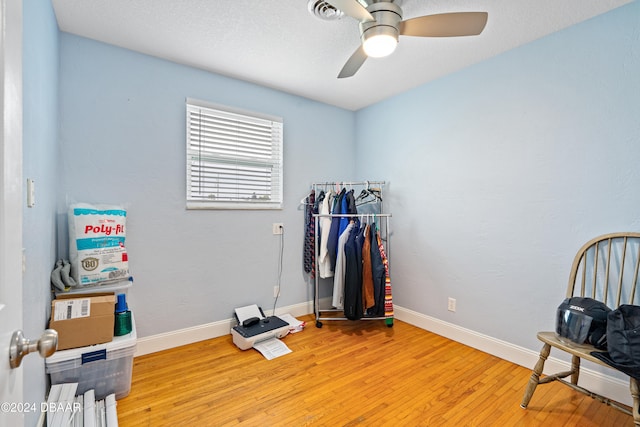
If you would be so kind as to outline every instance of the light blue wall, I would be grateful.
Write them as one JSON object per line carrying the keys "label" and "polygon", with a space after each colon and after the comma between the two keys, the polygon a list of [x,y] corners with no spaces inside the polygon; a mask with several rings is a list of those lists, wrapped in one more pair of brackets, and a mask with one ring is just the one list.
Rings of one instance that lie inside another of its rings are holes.
{"label": "light blue wall", "polygon": [[[299,205],[313,181],[351,178],[355,133],[355,113],[266,88],[150,57],[69,34],[63,33],[61,37],[60,114],[63,178],[60,195],[65,205],[72,202],[123,204],[128,210],[126,239],[131,271],[135,279],[129,298],[141,337],[167,332],[230,318],[234,308],[255,303],[270,311],[273,306],[273,287],[277,284],[279,237],[272,234],[272,222],[283,222],[285,227],[284,263],[279,307],[300,303],[312,299],[312,287],[306,283],[302,270],[303,215]],[[187,97],[282,117],[284,121],[284,209],[280,211],[186,211],[185,206],[185,101]],[[61,251],[66,251],[66,229],[63,234]]]}
{"label": "light blue wall", "polygon": [[[555,309],[564,296],[573,255],[584,242],[601,233],[640,230],[640,4],[634,3],[581,24],[539,40],[357,112],[358,176],[383,175],[389,181],[387,205],[394,214],[391,261],[394,304],[536,351],[540,348],[534,334],[540,329],[553,329]],[[447,297],[457,298],[457,312],[447,312]]]}
{"label": "light blue wall", "polygon": [[[129,209],[127,242],[135,284],[129,295],[142,337],[228,318],[234,307],[255,302],[270,309],[277,272],[278,238],[271,234],[271,222],[285,222],[285,259],[281,305],[295,304],[312,298],[301,269],[302,217],[298,204],[312,181],[359,178],[388,180],[385,203],[394,215],[391,260],[395,304],[537,351],[536,330],[553,326],[553,310],[563,295],[572,255],[583,242],[597,233],[639,229],[640,92],[639,7],[637,2],[353,114],[349,112],[265,88],[163,61],[67,34],[58,34],[50,4],[25,0],[25,99],[24,173],[37,181],[37,207],[24,210],[24,236],[28,267],[25,277],[25,331],[29,337],[40,334],[48,313],[48,276],[55,257],[67,255],[66,205],[74,201],[121,203]],[[232,212],[184,210],[184,100],[187,96],[284,117],[285,127],[285,207],[283,211]],[[26,370],[26,401],[41,401],[44,391],[42,360],[26,358],[38,371]],[[448,295],[459,301],[456,314],[445,311]]]}
{"label": "light blue wall", "polygon": [[[36,184],[36,206],[27,209],[25,196],[23,219],[23,242],[27,266],[23,280],[23,330],[28,338],[38,338],[46,327],[50,310],[49,283],[50,272],[56,258],[56,205],[60,188],[60,169],[58,143],[58,27],[50,2],[24,0],[23,6],[23,177],[34,179]],[[42,402],[45,394],[44,360],[36,355],[23,359],[25,402]],[[37,414],[29,413],[25,415],[25,425],[36,425]]]}

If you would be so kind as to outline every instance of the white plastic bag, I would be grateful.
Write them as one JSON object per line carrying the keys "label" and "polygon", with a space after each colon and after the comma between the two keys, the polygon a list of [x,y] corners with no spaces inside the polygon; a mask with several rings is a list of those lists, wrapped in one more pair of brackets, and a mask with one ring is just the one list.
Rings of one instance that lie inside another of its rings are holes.
{"label": "white plastic bag", "polygon": [[126,210],[120,206],[104,205],[95,205],[84,203],[77,203],[70,206],[68,215],[71,274],[79,286],[85,286],[129,279],[128,257],[125,246],[126,232]]}

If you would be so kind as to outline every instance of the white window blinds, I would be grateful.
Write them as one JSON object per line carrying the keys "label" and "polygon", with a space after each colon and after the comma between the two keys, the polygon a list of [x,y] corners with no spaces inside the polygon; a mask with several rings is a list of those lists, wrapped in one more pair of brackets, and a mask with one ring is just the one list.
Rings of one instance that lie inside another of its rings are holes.
{"label": "white window blinds", "polygon": [[187,98],[187,208],[234,209],[280,209],[282,205],[282,158],[283,126],[282,119],[251,113],[234,111]]}

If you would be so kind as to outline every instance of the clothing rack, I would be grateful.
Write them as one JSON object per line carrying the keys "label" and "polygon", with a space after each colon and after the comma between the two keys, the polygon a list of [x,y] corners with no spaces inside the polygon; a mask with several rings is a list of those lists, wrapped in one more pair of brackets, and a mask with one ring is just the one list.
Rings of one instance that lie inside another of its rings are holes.
{"label": "clothing rack", "polygon": [[332,186],[330,187],[339,186],[347,187],[358,186],[369,186],[374,185],[385,186],[385,181],[341,181],[339,182],[333,181],[331,182],[317,182],[312,184],[312,189],[317,190],[318,187],[327,187]]}
{"label": "clothing rack", "polygon": [[[314,279],[315,283],[314,302],[314,309],[316,320],[316,327],[321,328],[324,321],[340,321],[349,320],[344,314],[343,308],[320,308],[320,280],[332,280],[328,278],[320,278],[319,269],[320,235],[320,218],[351,218],[358,219],[362,222],[373,220],[373,223],[381,225],[377,228],[387,256],[389,256],[389,222],[392,214],[382,212],[382,187],[386,183],[382,181],[342,181],[340,182],[317,182],[312,184],[312,189],[317,196],[319,190],[325,189],[326,190],[340,187],[344,188],[353,189],[353,187],[362,187],[367,190],[374,190],[379,192],[381,213],[327,214],[313,213],[315,236],[315,272]],[[373,317],[364,315],[358,320],[385,320],[388,327],[393,327],[393,317],[386,316],[379,316]],[[337,314],[343,311],[343,317]],[[388,261],[386,264],[388,278]]]}

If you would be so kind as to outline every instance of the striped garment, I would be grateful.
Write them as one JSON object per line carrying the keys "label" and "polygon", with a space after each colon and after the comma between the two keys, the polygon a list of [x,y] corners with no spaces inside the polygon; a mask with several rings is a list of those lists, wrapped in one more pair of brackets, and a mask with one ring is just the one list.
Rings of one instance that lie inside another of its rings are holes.
{"label": "striped garment", "polygon": [[390,276],[389,271],[389,265],[387,257],[380,236],[379,232],[377,232],[376,237],[380,253],[385,270],[385,301],[384,305],[386,318],[393,318],[394,313],[393,310],[393,306],[391,284]]}

